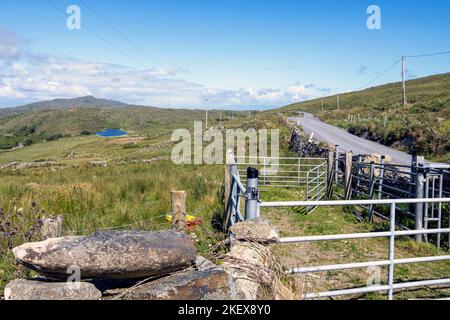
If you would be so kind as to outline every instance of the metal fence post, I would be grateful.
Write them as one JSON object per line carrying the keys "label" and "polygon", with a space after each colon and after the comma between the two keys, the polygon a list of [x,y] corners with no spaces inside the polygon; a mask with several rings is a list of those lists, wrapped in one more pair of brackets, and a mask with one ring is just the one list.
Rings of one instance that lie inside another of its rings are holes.
{"label": "metal fence post", "polygon": [[237,221],[236,217],[238,208],[238,199],[239,199],[237,182],[235,181],[234,176],[238,174],[238,169],[237,164],[232,164],[230,167],[231,180],[230,201],[230,207],[229,220],[230,218],[229,224],[234,225]]}
{"label": "metal fence post", "polygon": [[[318,166],[316,170],[316,194],[318,194],[320,186],[320,166]],[[317,199],[317,197],[314,198]]]}
{"label": "metal fence post", "polygon": [[249,167],[247,170],[246,194],[245,213],[245,219],[250,220],[255,219],[259,217],[258,203],[259,199],[258,182],[258,177],[259,173],[257,169]]}
{"label": "metal fence post", "polygon": [[[423,210],[424,206],[423,203],[417,203],[416,205],[415,216],[415,229],[418,230],[422,230],[423,228]],[[418,172],[417,174],[416,185],[416,192],[415,197],[419,199],[424,197],[424,185],[425,181],[424,176],[422,172]],[[423,234],[419,234],[415,236],[416,241],[421,242],[423,238]]]}
{"label": "metal fence post", "polygon": [[339,145],[336,145],[335,148],[335,152],[334,176],[335,184],[338,184],[339,182],[339,149]]}
{"label": "metal fence post", "polygon": [[225,214],[227,214],[229,199],[230,195],[231,181],[232,177],[231,172],[231,165],[235,163],[235,160],[232,149],[228,149],[226,155],[226,161],[224,175],[224,196]]}
{"label": "metal fence post", "polygon": [[395,226],[396,207],[395,203],[392,203],[390,209],[390,226],[389,249],[389,256],[388,258],[390,262],[389,266],[388,277],[388,283],[389,287],[388,296],[388,300],[393,300],[393,294],[394,288],[393,290],[394,278],[394,271],[395,249]]}
{"label": "metal fence post", "polygon": [[[368,197],[371,201],[372,200],[374,195],[375,179],[375,166],[374,162],[371,162],[370,165],[370,178],[369,193]],[[372,221],[373,217],[373,205],[370,205],[369,208],[369,220]]]}
{"label": "metal fence post", "polygon": [[361,168],[363,161],[363,157],[362,155],[358,155],[357,166],[357,174],[356,174],[358,178],[356,182],[356,188],[355,186],[356,191],[359,191],[361,176],[361,172],[362,172]]}
{"label": "metal fence post", "polygon": [[333,187],[333,175],[334,157],[334,153],[331,146],[328,149],[328,156],[327,169],[328,173],[327,178],[327,197],[331,199]]}
{"label": "metal fence post", "polygon": [[384,176],[384,172],[385,156],[381,156],[380,167],[379,177],[378,194],[378,199],[382,199],[383,184]]}
{"label": "metal fence post", "polygon": [[352,165],[353,155],[351,152],[347,152],[349,153],[346,153],[345,167],[345,199],[347,200],[351,199],[352,191]]}
{"label": "metal fence post", "polygon": [[[426,171],[424,176],[425,182],[424,190],[424,194],[423,198],[428,198],[429,196],[430,180],[430,176],[428,171]],[[424,222],[423,227],[424,229],[428,229],[429,217],[429,204],[427,203],[425,204],[424,205],[423,216],[423,220]],[[423,240],[426,242],[428,242],[428,235],[426,234],[423,235]]]}

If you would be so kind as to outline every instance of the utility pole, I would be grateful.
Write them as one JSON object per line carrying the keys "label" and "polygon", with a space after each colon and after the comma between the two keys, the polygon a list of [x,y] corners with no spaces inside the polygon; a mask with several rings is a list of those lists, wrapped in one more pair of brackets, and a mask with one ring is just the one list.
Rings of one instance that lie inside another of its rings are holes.
{"label": "utility pole", "polygon": [[405,78],[406,78],[405,60],[405,56],[403,54],[401,59],[402,61],[402,96],[403,106],[406,107],[407,105],[406,88]]}
{"label": "utility pole", "polygon": [[323,99],[321,99],[321,109],[322,113],[324,110],[324,106]]}
{"label": "utility pole", "polygon": [[208,129],[208,101],[209,101],[206,97],[205,99],[205,129]]}
{"label": "utility pole", "polygon": [[341,95],[337,94],[337,110],[340,110],[340,96]]}

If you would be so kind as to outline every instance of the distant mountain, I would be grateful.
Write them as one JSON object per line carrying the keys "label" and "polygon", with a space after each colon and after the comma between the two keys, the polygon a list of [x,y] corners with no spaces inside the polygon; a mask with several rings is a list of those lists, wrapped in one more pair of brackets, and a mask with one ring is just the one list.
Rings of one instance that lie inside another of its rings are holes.
{"label": "distant mountain", "polygon": [[11,112],[16,113],[20,113],[32,111],[43,110],[60,110],[78,108],[117,108],[129,106],[129,105],[125,103],[112,100],[104,99],[100,99],[93,96],[86,96],[77,98],[69,99],[56,99],[48,101],[38,102],[16,107],[0,109],[0,116]]}
{"label": "distant mountain", "polygon": [[[66,136],[77,136],[81,134],[92,134],[107,128],[118,128],[145,133],[153,133],[158,130],[163,131],[191,127],[194,121],[203,121],[205,116],[204,110],[177,109],[166,109],[151,107],[131,105],[116,101],[96,98],[91,96],[72,99],[59,99],[34,103],[14,108],[0,109],[0,149],[9,149],[19,144],[26,145],[32,143],[57,139]],[[232,116],[248,115],[248,112],[230,111],[222,111],[222,119],[224,120]],[[209,116],[211,123],[217,123],[219,118],[219,111],[210,111]]]}

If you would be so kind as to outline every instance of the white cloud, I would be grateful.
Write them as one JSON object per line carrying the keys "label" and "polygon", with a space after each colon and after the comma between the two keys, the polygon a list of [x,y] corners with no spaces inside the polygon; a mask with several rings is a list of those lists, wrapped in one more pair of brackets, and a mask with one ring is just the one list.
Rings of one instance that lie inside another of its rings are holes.
{"label": "white cloud", "polygon": [[212,99],[214,101],[220,104],[235,106],[243,105],[248,106],[248,105],[261,106],[280,106],[310,98],[312,94],[306,85],[291,85],[284,88],[280,88],[276,89],[270,88],[257,89],[253,87],[243,88],[236,90],[209,90],[209,95]]}
{"label": "white cloud", "polygon": [[137,104],[166,107],[198,107],[203,105],[203,99],[207,96],[210,100],[212,106],[280,106],[294,102],[304,100],[311,97],[310,85],[293,84],[284,88],[259,88],[248,87],[237,90],[215,89],[209,89],[202,85],[184,80],[179,77],[187,71],[183,69],[172,69],[156,68],[141,70],[119,65],[72,59],[26,52],[23,48],[23,43],[18,36],[11,32],[0,28],[0,100],[5,101],[10,101],[12,106],[17,101],[37,101],[58,98],[69,98],[90,95]]}

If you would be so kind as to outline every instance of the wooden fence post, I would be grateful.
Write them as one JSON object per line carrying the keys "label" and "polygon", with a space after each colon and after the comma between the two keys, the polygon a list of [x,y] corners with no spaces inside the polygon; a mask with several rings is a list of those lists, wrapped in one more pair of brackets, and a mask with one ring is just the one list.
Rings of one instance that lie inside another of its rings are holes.
{"label": "wooden fence post", "polygon": [[351,199],[352,191],[352,166],[353,156],[352,152],[347,152],[346,154],[345,167],[345,171],[344,175],[345,179],[345,197],[346,201]]}
{"label": "wooden fence post", "polygon": [[46,240],[52,238],[57,238],[61,237],[62,231],[63,220],[63,216],[61,215],[54,218],[46,218],[42,219],[42,223],[40,231],[40,233],[42,240]]}
{"label": "wooden fence post", "polygon": [[186,191],[171,191],[172,217],[172,228],[177,231],[181,231],[185,230],[186,224]]}

